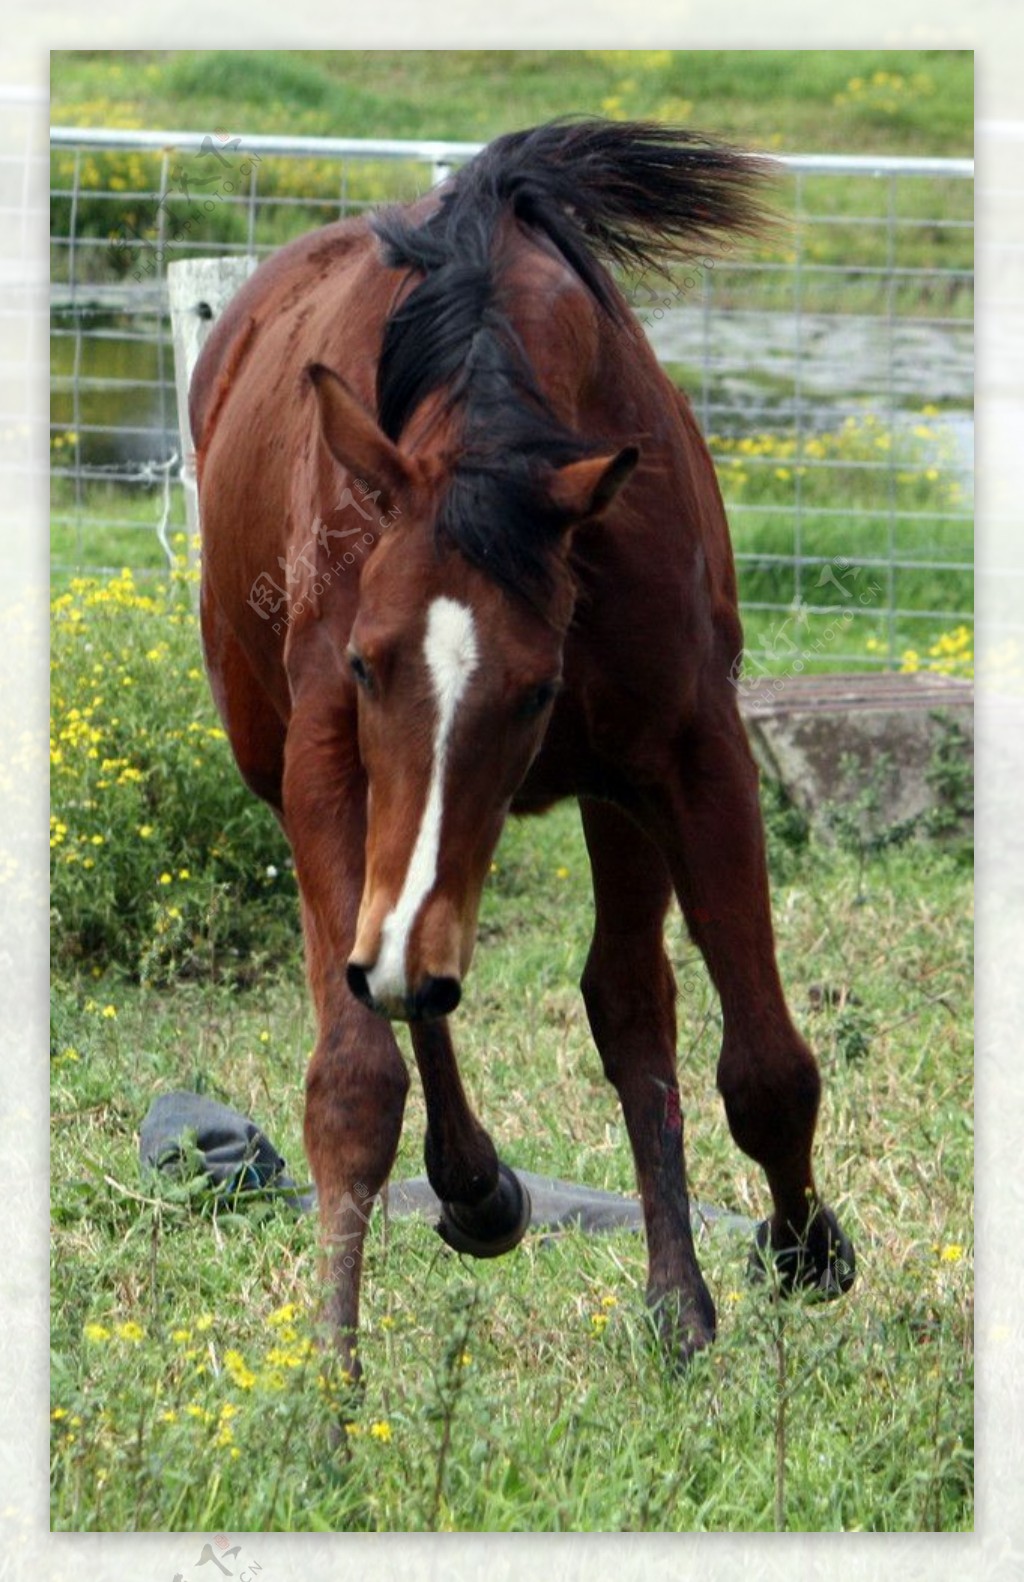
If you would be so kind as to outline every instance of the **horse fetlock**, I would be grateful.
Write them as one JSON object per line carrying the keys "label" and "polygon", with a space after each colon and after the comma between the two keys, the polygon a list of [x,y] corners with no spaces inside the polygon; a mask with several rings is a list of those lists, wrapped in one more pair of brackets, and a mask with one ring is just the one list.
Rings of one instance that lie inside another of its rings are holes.
{"label": "horse fetlock", "polygon": [[352,1432],[359,1419],[365,1399],[365,1388],[362,1365],[357,1355],[344,1348],[340,1351],[329,1345],[324,1348],[319,1370],[320,1386],[330,1411],[328,1426],[328,1443],[332,1452],[340,1452],[347,1458],[351,1451]]}
{"label": "horse fetlock", "polygon": [[441,1217],[436,1226],[439,1235],[453,1250],[481,1258],[493,1258],[512,1250],[523,1238],[531,1220],[532,1204],[525,1186],[508,1166],[499,1161],[498,1184],[481,1202],[471,1205],[443,1201]]}
{"label": "horse fetlock", "polygon": [[696,1354],[710,1346],[716,1338],[717,1318],[714,1302],[702,1278],[698,1274],[696,1282],[686,1287],[675,1286],[668,1289],[653,1284],[648,1287],[646,1301],[654,1322],[661,1348],[670,1366],[682,1370]]}
{"label": "horse fetlock", "polygon": [[717,1084],[723,1099],[730,1131],[737,1145],[771,1174],[781,1166],[785,1167],[808,1152],[816,1125],[822,1084],[817,1064],[807,1047],[798,1045],[791,1055],[771,1061],[734,1062],[723,1054],[717,1074]]}

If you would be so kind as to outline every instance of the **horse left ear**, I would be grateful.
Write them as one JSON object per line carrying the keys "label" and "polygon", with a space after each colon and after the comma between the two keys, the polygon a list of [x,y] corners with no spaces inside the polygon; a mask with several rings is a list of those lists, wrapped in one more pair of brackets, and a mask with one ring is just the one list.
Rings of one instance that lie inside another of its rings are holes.
{"label": "horse left ear", "polygon": [[313,363],[307,366],[306,374],[315,392],[323,440],[336,460],[349,471],[368,479],[392,500],[409,482],[409,469],[403,454],[382,431],[344,380],[327,365]]}
{"label": "horse left ear", "polygon": [[634,471],[639,459],[639,449],[631,444],[612,456],[599,456],[564,466],[553,473],[548,492],[555,506],[574,522],[602,515]]}

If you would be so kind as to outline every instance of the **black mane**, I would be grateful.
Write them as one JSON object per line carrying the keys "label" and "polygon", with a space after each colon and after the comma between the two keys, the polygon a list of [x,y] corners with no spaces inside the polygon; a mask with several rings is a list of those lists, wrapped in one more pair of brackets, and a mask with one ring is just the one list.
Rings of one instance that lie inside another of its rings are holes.
{"label": "black mane", "polygon": [[603,264],[660,266],[659,253],[705,247],[725,230],[755,232],[763,218],[753,192],[764,171],[755,158],[696,135],[649,124],[562,120],[497,139],[455,175],[435,212],[418,227],[400,210],[386,211],[372,221],[389,265],[422,274],[422,279],[387,321],[377,376],[378,416],[383,430],[396,442],[417,408],[430,393],[445,389],[449,406],[463,413],[462,449],[437,524],[438,539],[451,544],[511,593],[533,598],[545,588],[550,550],[566,524],[544,495],[544,472],[594,454],[596,448],[561,424],[540,391],[503,302],[500,261],[494,257],[496,228],[506,212],[547,235],[605,311],[619,318],[624,310]]}

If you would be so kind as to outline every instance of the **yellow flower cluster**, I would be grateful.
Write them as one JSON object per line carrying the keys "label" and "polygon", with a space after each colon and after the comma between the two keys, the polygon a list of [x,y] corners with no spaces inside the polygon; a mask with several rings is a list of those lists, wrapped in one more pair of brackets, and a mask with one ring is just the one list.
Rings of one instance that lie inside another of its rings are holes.
{"label": "yellow flower cluster", "polygon": [[348,1438],[353,1439],[361,1437],[366,1431],[372,1439],[382,1443],[390,1443],[392,1436],[392,1430],[389,1422],[385,1420],[379,1420],[370,1424],[368,1430],[364,1430],[363,1426],[357,1422],[353,1421],[345,1423],[345,1431]]}
{"label": "yellow flower cluster", "polygon": [[618,1305],[618,1299],[613,1293],[608,1293],[601,1298],[599,1310],[590,1314],[590,1331],[592,1338],[598,1339],[603,1334],[609,1323],[613,1309]]}
{"label": "yellow flower cluster", "polygon": [[[711,435],[707,442],[720,467],[725,492],[749,483],[753,474],[761,486],[771,489],[773,481],[786,483],[810,475],[809,488],[816,482],[812,464],[817,466],[824,488],[835,489],[834,481],[827,478],[830,470],[853,463],[866,481],[883,469],[895,469],[895,482],[903,487],[927,485],[927,505],[945,509],[960,507],[963,502],[963,490],[952,470],[954,443],[949,436],[919,420],[905,431],[893,431],[877,413],[867,412],[859,416],[849,416],[835,429],[807,435],[759,432],[740,437]],[[923,407],[918,415],[922,419],[938,416],[938,409],[931,405]]]}
{"label": "yellow flower cluster", "polygon": [[279,845],[268,845],[264,811],[234,772],[203,667],[196,606],[191,587],[197,571],[186,563],[184,533],[171,540],[177,563],[170,575],[123,569],[109,580],[79,576],[60,588],[51,603],[51,914],[56,944],[71,957],[123,966],[153,982],[217,959],[242,950],[271,913],[289,924],[290,886],[275,880],[287,861]]}
{"label": "yellow flower cluster", "polygon": [[659,100],[655,108],[650,109],[650,88],[659,86],[658,80],[672,67],[674,52],[669,50],[591,50],[585,52],[589,58],[616,72],[615,90],[600,101],[601,113],[613,120],[625,120],[640,114],[666,123],[678,125],[688,123],[694,108],[693,101],[675,94]]}
{"label": "yellow flower cluster", "polygon": [[584,53],[591,59],[602,63],[617,70],[645,73],[660,72],[671,66],[674,52],[670,50],[589,50]]}
{"label": "yellow flower cluster", "polygon": [[[296,1302],[286,1302],[266,1317],[271,1343],[249,1359],[238,1347],[219,1348],[213,1314],[205,1313],[169,1328],[170,1356],[164,1332],[151,1335],[137,1320],[106,1316],[88,1321],[81,1332],[90,1349],[91,1367],[107,1356],[107,1366],[126,1367],[129,1348],[140,1348],[144,1367],[159,1360],[153,1421],[169,1429],[194,1425],[207,1444],[236,1460],[240,1454],[235,1431],[256,1420],[265,1409],[266,1398],[289,1388],[288,1374],[311,1365],[313,1381],[319,1386],[326,1406],[335,1412],[342,1404],[336,1386],[354,1382],[348,1373],[335,1374],[331,1381],[315,1367],[317,1350],[307,1314]],[[346,1434],[387,1447],[393,1440],[394,1428],[386,1416],[369,1421],[347,1422]],[[68,1448],[82,1422],[65,1404],[54,1404],[50,1420],[59,1428],[59,1448]],[[105,1432],[114,1428],[112,1415],[103,1411],[100,1426]],[[310,1380],[301,1377],[294,1387],[306,1391]],[[473,1359],[463,1352],[459,1363],[467,1368]],[[603,1307],[614,1303],[614,1298],[605,1298]]]}
{"label": "yellow flower cluster", "polygon": [[[928,672],[970,678],[974,673],[973,632],[969,626],[961,624],[939,636],[927,649],[923,655],[913,647],[905,649],[901,656],[900,672],[906,674]],[[867,638],[866,647],[871,654],[885,651],[885,644],[875,636]]]}
{"label": "yellow flower cluster", "polygon": [[[85,637],[86,627],[95,624],[95,611],[104,617],[123,610],[162,611],[167,607],[166,587],[160,584],[155,594],[140,592],[129,569],[104,584],[95,579],[73,579],[67,592],[56,597],[51,604],[54,633],[53,681],[51,691],[50,766],[54,802],[62,810],[50,817],[50,848],[60,850],[62,862],[90,869],[95,866],[94,850],[108,844],[110,827],[88,827],[103,820],[104,809],[96,794],[141,785],[146,776],[142,765],[121,748],[121,719],[110,689],[134,680],[127,668],[132,652],[105,645],[98,656]],[[68,665],[62,642],[64,635],[77,641],[83,657],[91,650],[94,657],[74,667]],[[133,733],[134,745],[140,746],[149,733],[143,728]]]}
{"label": "yellow flower cluster", "polygon": [[849,80],[844,91],[834,95],[833,102],[836,106],[859,108],[884,114],[893,114],[913,100],[931,96],[936,91],[933,79],[925,72],[915,73],[908,78],[899,73],[878,69],[868,77],[855,76]]}
{"label": "yellow flower cluster", "polygon": [[131,129],[138,129],[145,123],[123,103],[102,96],[65,105],[62,110],[62,118],[65,125]]}
{"label": "yellow flower cluster", "polygon": [[[118,617],[127,612],[155,615],[171,625],[194,619],[175,607],[172,596],[178,579],[154,581],[151,592],[139,587],[130,568],[105,582],[95,578],[76,578],[50,603],[55,642],[52,666],[50,764],[55,777],[55,801],[60,795],[62,773],[76,792],[77,809],[97,812],[96,799],[80,797],[83,759],[96,766],[87,777],[91,790],[102,791],[141,784],[147,776],[143,766],[114,745],[125,733],[113,689],[135,686],[139,655],[130,647],[116,648],[114,640]],[[172,659],[168,641],[159,640],[144,652],[144,660],[158,668]],[[71,666],[61,640],[78,636],[82,652],[94,655],[88,663]],[[51,848],[69,843],[68,819],[55,815],[50,820]],[[225,740],[222,729],[191,721],[188,732],[217,740]],[[104,835],[80,831],[73,838],[77,844],[104,844]],[[132,743],[140,747],[150,739],[148,726],[131,726]],[[86,628],[105,639],[99,652],[86,638]],[[81,854],[73,849],[64,853],[66,862],[77,861]],[[152,826],[142,825],[138,832],[143,839],[152,834]],[[202,677],[197,669],[189,676]],[[180,738],[182,731],[169,733]]]}

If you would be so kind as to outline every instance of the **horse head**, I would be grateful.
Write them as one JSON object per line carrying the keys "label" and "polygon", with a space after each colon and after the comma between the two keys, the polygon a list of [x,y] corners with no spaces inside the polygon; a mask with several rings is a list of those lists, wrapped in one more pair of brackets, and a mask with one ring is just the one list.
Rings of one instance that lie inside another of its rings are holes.
{"label": "horse head", "polygon": [[321,435],[332,456],[348,473],[372,481],[393,521],[362,571],[357,614],[346,640],[345,661],[357,696],[359,748],[368,783],[365,883],[346,981],[365,1005],[389,1018],[412,1020],[442,1016],[456,1009],[472,955],[482,888],[511,800],[541,745],[562,680],[563,647],[574,604],[567,552],[575,526],[604,512],[637,463],[635,447],[538,469],[529,479],[530,504],[543,523],[547,545],[544,588],[520,597],[478,567],[438,530],[444,500],[452,484],[453,458],[441,448],[404,449],[390,440],[339,376],[318,364],[309,370],[317,397]]}

